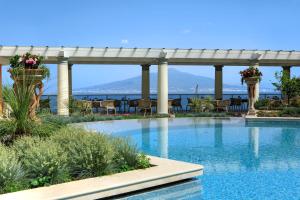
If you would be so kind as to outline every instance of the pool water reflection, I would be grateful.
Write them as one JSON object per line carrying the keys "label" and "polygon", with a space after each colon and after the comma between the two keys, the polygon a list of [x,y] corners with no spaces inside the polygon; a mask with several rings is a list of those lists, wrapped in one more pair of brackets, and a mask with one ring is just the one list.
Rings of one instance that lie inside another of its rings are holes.
{"label": "pool water reflection", "polygon": [[103,122],[85,123],[87,128],[102,131],[107,131],[116,136],[129,137],[137,144],[138,148],[148,154],[154,155],[162,157],[196,163],[204,165],[204,175],[191,182],[183,183],[177,185],[146,192],[123,198],[127,199],[239,199],[300,199],[300,124],[295,122],[279,122],[273,123],[269,122],[251,123],[246,123],[243,119],[237,118],[220,120],[197,118],[171,119],[164,118],[155,120],[136,120]]}

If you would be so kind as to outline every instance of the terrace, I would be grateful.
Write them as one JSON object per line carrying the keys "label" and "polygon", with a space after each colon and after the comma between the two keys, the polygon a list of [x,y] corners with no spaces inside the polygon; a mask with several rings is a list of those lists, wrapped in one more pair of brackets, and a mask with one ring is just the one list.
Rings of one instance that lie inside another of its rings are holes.
{"label": "terrace", "polygon": [[[291,172],[298,170],[300,161],[297,156],[299,142],[298,125],[300,113],[299,102],[300,89],[299,78],[291,77],[290,68],[300,66],[300,51],[225,50],[187,49],[89,48],[1,46],[0,51],[0,66],[10,64],[9,71],[14,82],[14,87],[3,87],[3,96],[1,96],[1,111],[6,119],[0,120],[0,157],[5,163],[0,169],[0,173],[8,172],[7,178],[0,180],[1,191],[0,199],[54,199],[69,198],[73,199],[124,198],[131,192],[138,192],[133,195],[142,198],[145,194],[143,189],[148,188],[151,196],[166,188],[167,198],[174,194],[168,184],[186,185],[193,180],[197,187],[190,192],[200,198],[203,186],[210,194],[218,194],[208,185],[216,183],[230,198],[233,190],[225,189],[231,185],[236,185],[236,172],[244,179],[256,184],[252,177],[262,174],[269,182],[274,182],[274,178],[268,172],[279,174],[282,179],[287,180]],[[141,94],[106,94],[80,95],[72,94],[72,68],[73,64],[135,64],[141,66],[142,80]],[[215,69],[215,94],[168,94],[168,65],[212,65]],[[250,66],[240,74],[248,87],[248,94],[223,94],[223,68],[225,67]],[[279,78],[277,85],[281,93],[271,94],[259,94],[260,67],[277,66],[282,67],[282,74]],[[43,79],[49,75],[48,69],[42,63],[57,64],[58,94],[43,96]],[[150,77],[149,68],[152,64],[158,66],[157,94],[150,94]],[[285,197],[292,197],[293,189],[288,182],[283,185],[289,192]],[[243,189],[250,187],[246,181],[239,188],[250,198],[251,194]],[[227,180],[226,184],[212,181],[217,180],[219,175]],[[269,186],[263,185],[266,189],[260,194],[266,198]],[[289,170],[288,174],[280,174],[281,170]],[[0,85],[2,90],[2,75],[0,75]],[[131,137],[130,142],[125,139]]]}

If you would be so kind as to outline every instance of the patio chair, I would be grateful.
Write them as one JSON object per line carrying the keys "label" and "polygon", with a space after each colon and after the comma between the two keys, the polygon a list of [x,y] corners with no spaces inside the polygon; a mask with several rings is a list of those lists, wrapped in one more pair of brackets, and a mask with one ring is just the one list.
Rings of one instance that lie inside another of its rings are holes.
{"label": "patio chair", "polygon": [[136,114],[137,110],[138,103],[136,99],[133,100],[128,100],[128,112],[130,112],[130,109],[133,108],[134,108]]}
{"label": "patio chair", "polygon": [[152,115],[152,111],[151,100],[147,99],[140,99],[139,101],[138,99],[138,104],[137,108],[141,111],[144,111],[144,116],[146,116],[146,114],[149,109],[151,117]]}
{"label": "patio chair", "polygon": [[87,114],[91,114],[92,112],[92,103],[91,101],[83,100],[75,100],[75,105],[78,110],[79,108],[80,113],[85,114],[83,115]]}
{"label": "patio chair", "polygon": [[229,100],[216,100],[215,103],[215,107],[216,111],[218,111],[222,110],[228,112],[228,108],[231,104],[231,101]]}
{"label": "patio chair", "polygon": [[121,110],[122,102],[121,100],[114,100],[114,105],[117,109],[118,107],[118,112],[122,111]]}
{"label": "patio chair", "polygon": [[154,111],[157,111],[157,99],[151,99],[151,107],[156,110]]}
{"label": "patio chair", "polygon": [[99,111],[101,107],[101,101],[97,100],[93,100],[95,101],[92,101],[92,109],[94,110],[95,108],[96,112],[100,112]]}
{"label": "patio chair", "polygon": [[114,111],[114,114],[116,114],[115,100],[105,100],[101,102],[101,108],[105,109],[107,115],[108,115],[110,110]]}
{"label": "patio chair", "polygon": [[173,105],[172,107],[173,103],[173,99],[169,99],[168,102],[168,113],[172,113],[170,112],[173,111]]}
{"label": "patio chair", "polygon": [[172,104],[173,107],[175,111],[176,108],[178,113],[179,110],[179,108],[181,112],[182,110],[181,98],[176,98],[178,99],[173,99]]}
{"label": "patio chair", "polygon": [[193,106],[192,101],[192,99],[191,98],[187,98],[188,103],[187,103],[186,107],[186,111],[191,110]]}
{"label": "patio chair", "polygon": [[241,111],[242,101],[243,100],[239,97],[240,98],[230,98],[230,105],[229,105],[232,109],[233,111],[237,111],[237,110]]}

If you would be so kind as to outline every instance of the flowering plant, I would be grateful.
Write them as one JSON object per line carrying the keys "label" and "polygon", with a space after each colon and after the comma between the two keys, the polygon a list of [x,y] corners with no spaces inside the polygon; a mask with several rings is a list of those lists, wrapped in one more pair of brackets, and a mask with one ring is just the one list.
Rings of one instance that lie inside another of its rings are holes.
{"label": "flowering plant", "polygon": [[258,79],[260,82],[262,74],[259,70],[259,69],[252,66],[250,66],[250,67],[242,71],[240,71],[242,85],[244,82],[245,78],[253,78],[253,77]]}
{"label": "flowering plant", "polygon": [[42,71],[43,77],[43,78],[47,77],[47,79],[50,75],[49,69],[44,65],[42,64],[44,58],[41,56],[30,54],[28,51],[27,53],[22,55],[23,56],[17,55],[16,55],[10,58],[10,64],[11,72],[14,74],[19,74],[23,71],[27,69],[39,69]]}
{"label": "flowering plant", "polygon": [[44,57],[35,55],[28,53],[25,54],[21,56],[20,55],[16,55],[10,58],[10,66],[11,68],[24,67],[26,69],[38,69],[41,64],[43,60],[43,58]]}

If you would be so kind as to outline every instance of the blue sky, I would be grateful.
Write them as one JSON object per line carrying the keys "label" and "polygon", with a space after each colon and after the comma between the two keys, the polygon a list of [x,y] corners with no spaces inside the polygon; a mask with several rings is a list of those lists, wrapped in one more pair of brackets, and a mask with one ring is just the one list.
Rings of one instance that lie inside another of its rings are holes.
{"label": "blue sky", "polygon": [[[89,46],[102,47],[150,47],[181,48],[226,48],[237,49],[241,48],[250,49],[299,50],[300,42],[300,0],[187,0],[183,1],[167,0],[153,0],[149,1],[143,0],[111,0],[107,1],[101,0],[52,0],[47,1],[29,0],[25,1],[9,0],[0,0],[1,16],[0,45],[7,45]],[[141,69],[137,66],[95,65],[75,65],[73,72],[73,84],[75,88],[124,79],[140,75]],[[179,70],[199,75],[210,77],[214,77],[214,69],[210,66],[193,67],[181,66],[175,68]],[[240,84],[238,72],[245,67],[224,67],[224,83]],[[264,78],[262,83],[267,84],[271,82],[274,72],[281,69],[263,67]],[[56,66],[50,66],[52,76],[48,87],[56,87]],[[300,69],[292,68],[293,75],[300,75]],[[9,74],[5,73],[4,81],[9,82]],[[156,71],[155,65],[151,70]]]}

